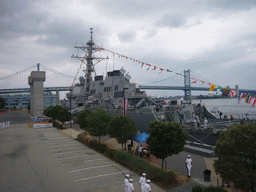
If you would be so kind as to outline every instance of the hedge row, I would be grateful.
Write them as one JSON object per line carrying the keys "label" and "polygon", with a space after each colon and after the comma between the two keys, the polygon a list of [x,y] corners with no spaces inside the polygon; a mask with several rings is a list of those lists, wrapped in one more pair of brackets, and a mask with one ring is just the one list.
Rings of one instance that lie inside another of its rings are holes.
{"label": "hedge row", "polygon": [[116,162],[130,169],[139,174],[143,173],[147,173],[147,178],[148,178],[153,181],[161,182],[169,185],[173,187],[175,186],[179,186],[180,184],[177,178],[176,172],[170,171],[167,172],[163,170],[162,169],[148,163],[148,162],[141,158],[132,154],[126,152],[122,152],[108,148],[108,146],[104,144],[99,144],[97,140],[90,139],[90,138],[85,135],[87,134],[79,134],[77,138],[81,142],[85,144],[91,148],[102,153]]}
{"label": "hedge row", "polygon": [[199,185],[197,185],[192,188],[192,192],[227,192],[225,189],[218,187],[211,186],[207,187],[203,187]]}

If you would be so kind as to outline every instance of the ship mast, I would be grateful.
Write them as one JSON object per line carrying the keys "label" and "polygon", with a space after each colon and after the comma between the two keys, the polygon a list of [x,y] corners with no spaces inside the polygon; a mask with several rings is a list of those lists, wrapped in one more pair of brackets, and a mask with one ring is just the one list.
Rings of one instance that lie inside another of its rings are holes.
{"label": "ship mast", "polygon": [[85,78],[85,82],[84,86],[85,90],[85,95],[86,93],[87,99],[88,99],[90,88],[91,83],[92,79],[92,75],[91,77],[92,72],[95,72],[95,67],[94,69],[93,61],[94,59],[98,61],[96,64],[100,62],[105,59],[109,59],[108,58],[104,58],[94,57],[93,54],[94,52],[98,51],[98,47],[97,49],[94,45],[93,38],[93,28],[90,28],[91,31],[90,32],[91,34],[90,41],[89,41],[85,44],[89,45],[86,47],[82,46],[76,46],[73,48],[77,48],[82,50],[87,53],[84,55],[86,56],[81,57],[77,55],[76,56],[72,55],[71,58],[75,58],[79,60],[86,65]]}

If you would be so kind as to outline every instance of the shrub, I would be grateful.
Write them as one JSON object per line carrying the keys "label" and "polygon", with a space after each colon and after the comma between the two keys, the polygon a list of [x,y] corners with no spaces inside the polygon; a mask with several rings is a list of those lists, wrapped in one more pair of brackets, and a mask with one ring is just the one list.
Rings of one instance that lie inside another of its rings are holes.
{"label": "shrub", "polygon": [[192,192],[202,192],[203,191],[203,187],[200,185],[195,185],[194,187],[193,185]]}
{"label": "shrub", "polygon": [[98,146],[96,147],[98,151],[102,152],[100,153],[105,153],[105,152],[107,149],[108,148],[106,144],[98,144],[100,145],[96,145]]}
{"label": "shrub", "polygon": [[205,187],[202,192],[228,192],[224,189],[219,187],[209,186],[210,187]]}
{"label": "shrub", "polygon": [[57,125],[58,130],[59,129],[63,129],[63,125],[59,123]]}
{"label": "shrub", "polygon": [[89,141],[88,145],[90,145],[88,146],[95,149],[97,147],[98,143],[98,141],[94,140],[90,140],[92,141]]}

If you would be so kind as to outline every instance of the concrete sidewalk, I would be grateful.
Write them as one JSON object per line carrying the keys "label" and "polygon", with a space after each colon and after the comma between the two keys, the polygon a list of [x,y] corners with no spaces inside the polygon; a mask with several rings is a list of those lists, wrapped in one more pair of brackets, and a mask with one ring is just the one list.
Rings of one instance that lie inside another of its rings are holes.
{"label": "concrete sidewalk", "polygon": [[[186,158],[187,154],[191,154],[197,162],[197,165],[195,161],[193,164],[192,171],[194,172],[194,176],[192,175],[193,182],[190,183],[183,186],[181,186],[175,189],[169,190],[171,192],[177,192],[192,191],[192,187],[195,185],[210,186],[217,186],[219,181],[219,186],[222,185],[220,176],[216,174],[213,167],[213,163],[215,158],[209,158],[203,157],[198,155],[185,152],[181,152],[181,153],[177,155],[173,155],[170,160],[171,167],[168,166],[169,169],[174,170],[182,174],[187,175],[184,171],[184,162],[181,162]],[[118,143],[115,139],[107,137],[102,137],[102,141],[111,147],[117,149],[117,150],[121,150],[122,148],[121,144]],[[78,134],[82,133],[82,131],[78,131],[71,128],[61,130],[61,132],[71,138],[72,138],[76,139]],[[203,174],[203,170],[207,168],[207,169],[211,170],[211,182],[204,182]],[[225,188],[228,192],[232,192],[233,191],[229,188]],[[195,171],[199,171],[200,173],[195,174]],[[158,166],[162,163],[160,162],[159,162]],[[126,142],[130,144],[130,141]]]}

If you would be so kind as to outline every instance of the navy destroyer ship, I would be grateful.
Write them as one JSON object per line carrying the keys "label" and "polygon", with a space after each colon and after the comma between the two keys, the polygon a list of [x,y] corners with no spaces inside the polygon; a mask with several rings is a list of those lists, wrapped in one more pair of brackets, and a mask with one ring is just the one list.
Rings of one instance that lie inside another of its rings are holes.
{"label": "navy destroyer ship", "polygon": [[[186,101],[180,100],[172,100],[167,102],[163,101],[159,101],[148,96],[145,91],[141,91],[135,84],[130,82],[131,76],[122,68],[118,70],[108,71],[105,77],[102,75],[96,75],[95,66],[99,62],[108,58],[95,57],[94,53],[102,49],[95,45],[93,41],[93,32],[91,27],[91,36],[86,47],[80,47],[76,46],[74,47],[85,51],[85,56],[81,57],[73,54],[72,58],[78,59],[86,66],[85,75],[79,78],[79,83],[77,83],[70,89],[70,93],[67,94],[67,99],[69,99],[71,106],[68,108],[72,108],[71,113],[75,116],[80,112],[86,108],[93,109],[101,107],[105,109],[112,116],[125,114],[130,116],[134,120],[137,127],[140,132],[148,133],[149,123],[154,120],[163,121],[170,121],[180,123],[183,125],[185,131],[189,132],[188,144],[191,145],[186,148],[193,150],[193,145],[206,148],[208,156],[212,156],[214,154],[212,149],[219,137],[219,133],[223,130],[228,129],[233,123],[239,123],[235,121],[225,120],[218,121],[215,116],[208,112],[205,107],[197,105],[192,105],[190,100]],[[208,128],[204,130],[203,121],[205,116],[209,121]],[[201,121],[201,126],[195,126],[194,120],[197,116]],[[92,61],[98,61],[94,64]]]}

